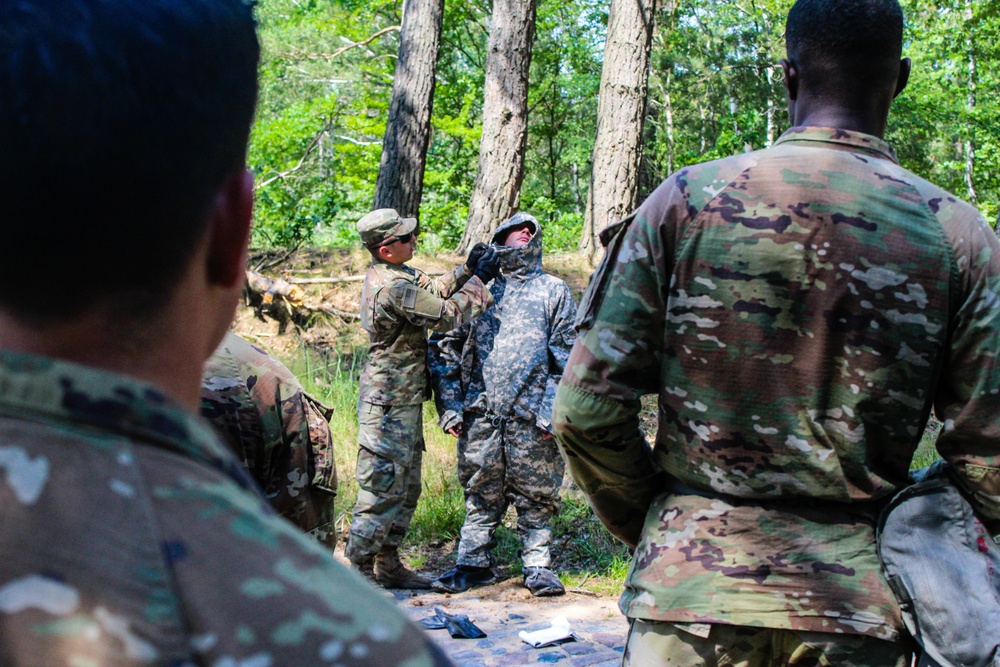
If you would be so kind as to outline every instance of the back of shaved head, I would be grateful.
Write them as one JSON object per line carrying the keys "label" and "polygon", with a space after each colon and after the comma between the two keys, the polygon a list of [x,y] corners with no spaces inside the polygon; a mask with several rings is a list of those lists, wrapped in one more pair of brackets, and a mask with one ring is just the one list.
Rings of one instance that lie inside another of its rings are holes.
{"label": "back of shaved head", "polygon": [[788,14],[785,32],[788,58],[794,62],[804,80],[813,88],[833,94],[864,94],[867,88],[893,84],[897,75],[902,50],[903,12],[897,0],[798,0]]}

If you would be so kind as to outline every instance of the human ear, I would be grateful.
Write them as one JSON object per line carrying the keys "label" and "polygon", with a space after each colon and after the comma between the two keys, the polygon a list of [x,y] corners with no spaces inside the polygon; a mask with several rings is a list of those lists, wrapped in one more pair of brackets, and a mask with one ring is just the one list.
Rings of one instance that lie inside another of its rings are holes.
{"label": "human ear", "polygon": [[254,194],[252,173],[246,169],[242,169],[227,178],[217,192],[210,216],[209,245],[207,275],[210,282],[229,289],[245,279],[246,259],[252,216]]}
{"label": "human ear", "polygon": [[799,81],[799,77],[796,64],[788,59],[781,59],[780,64],[784,73],[783,84],[786,90],[788,99],[791,103],[797,99]]}
{"label": "human ear", "polygon": [[788,109],[789,119],[789,124],[794,127],[797,123],[796,116],[796,108],[799,84],[799,74],[796,66],[793,61],[786,59],[781,59],[780,62],[784,75],[783,80],[783,85],[786,91],[786,104]]}
{"label": "human ear", "polygon": [[900,94],[906,87],[911,71],[912,66],[910,58],[903,58],[900,62],[899,73],[897,79],[895,91],[892,98],[894,98]]}

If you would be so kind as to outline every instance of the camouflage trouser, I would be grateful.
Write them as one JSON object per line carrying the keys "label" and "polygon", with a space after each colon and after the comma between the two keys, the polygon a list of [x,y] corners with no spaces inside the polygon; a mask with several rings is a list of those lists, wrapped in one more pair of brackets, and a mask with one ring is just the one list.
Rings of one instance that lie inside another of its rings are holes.
{"label": "camouflage trouser", "polygon": [[510,503],[516,507],[518,532],[522,548],[522,561],[525,567],[546,567],[550,566],[551,519],[559,510],[559,492],[564,472],[564,462],[552,437],[531,422],[516,417],[504,420],[494,420],[482,415],[468,415],[458,445],[459,476],[465,492],[466,504],[466,518],[462,528],[457,560],[458,564],[482,567],[492,565],[491,551],[495,546],[494,534]]}
{"label": "camouflage trouser", "polygon": [[718,624],[680,624],[632,619],[622,665],[641,667],[819,667],[905,667],[910,664],[911,653],[906,646],[865,636],[815,632],[808,632]]}
{"label": "camouflage trouser", "polygon": [[355,561],[374,555],[383,547],[398,547],[404,538],[421,492],[421,467],[424,444],[422,426],[422,405],[383,406],[360,402],[359,407],[358,455],[356,473],[359,490],[345,553],[348,558]]}

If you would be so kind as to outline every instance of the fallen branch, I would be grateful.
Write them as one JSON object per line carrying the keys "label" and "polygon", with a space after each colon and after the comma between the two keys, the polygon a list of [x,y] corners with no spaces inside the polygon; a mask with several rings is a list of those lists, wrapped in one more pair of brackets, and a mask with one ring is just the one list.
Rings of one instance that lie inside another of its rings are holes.
{"label": "fallen branch", "polygon": [[321,306],[315,309],[316,311],[337,316],[345,320],[349,320],[353,321],[360,320],[360,314],[342,310],[327,306]]}
{"label": "fallen branch", "polygon": [[573,593],[587,596],[596,597],[600,597],[599,594],[592,591],[580,588],[568,588],[567,591]]}
{"label": "fallen branch", "polygon": [[[304,326],[315,313],[322,313],[340,318],[346,321],[353,321],[361,319],[358,313],[343,310],[324,304],[314,305],[307,302],[302,288],[288,280],[280,278],[270,278],[248,269],[246,275],[246,288],[248,299],[258,317],[263,320],[265,314],[278,321],[282,329],[290,321],[299,326]],[[299,279],[307,281],[311,279]]]}
{"label": "fallen branch", "polygon": [[[292,284],[333,284],[353,282],[361,282],[365,280],[366,275],[352,275],[354,276],[321,278],[299,278],[289,277],[286,281]],[[444,271],[435,271],[431,272],[424,272],[429,276],[437,276],[444,275]]]}
{"label": "fallen branch", "polygon": [[328,278],[288,278],[288,282],[292,284],[331,284],[353,282],[359,282],[364,281],[366,275],[355,275],[353,276],[335,278],[334,277]]}

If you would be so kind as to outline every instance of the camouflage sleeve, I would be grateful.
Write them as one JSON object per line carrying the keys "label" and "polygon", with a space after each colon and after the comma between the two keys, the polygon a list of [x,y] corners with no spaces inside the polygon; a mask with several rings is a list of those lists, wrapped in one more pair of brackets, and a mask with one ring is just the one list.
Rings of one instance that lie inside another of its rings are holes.
{"label": "camouflage sleeve", "polygon": [[465,282],[460,289],[447,298],[440,297],[428,290],[403,280],[397,281],[388,288],[386,297],[390,306],[410,323],[435,331],[444,332],[454,329],[473,319],[487,310],[493,303],[493,298],[490,292],[478,277],[473,277]]}
{"label": "camouflage sleeve", "polygon": [[[949,239],[957,256],[956,269],[961,277],[961,295],[953,312],[949,354],[943,363],[935,407],[936,414],[945,423],[936,444],[941,456],[954,465],[964,479],[985,520],[996,525],[1000,517],[1000,365],[1000,243],[981,216],[973,225],[950,227],[952,235]],[[938,215],[949,213],[943,209]]]}
{"label": "camouflage sleeve", "polygon": [[467,270],[464,263],[451,271],[433,279],[422,272],[418,271],[417,276],[417,285],[426,290],[439,297],[446,298],[452,295],[466,283],[471,278],[473,274]]}
{"label": "camouflage sleeve", "polygon": [[573,324],[576,313],[576,304],[567,284],[560,281],[557,287],[551,315],[548,345],[549,359],[549,374],[541,407],[537,419],[537,426],[552,433],[551,417],[557,386],[561,378],[576,337],[576,333]]}
{"label": "camouflage sleeve", "polygon": [[439,426],[446,431],[462,423],[463,415],[464,395],[461,364],[463,348],[470,332],[471,324],[466,324],[459,328],[445,333],[435,333],[430,336],[428,348],[428,365],[434,392],[435,402],[439,417]]}
{"label": "camouflage sleeve", "polygon": [[307,531],[332,550],[336,547],[337,535],[336,528],[335,499],[337,494],[338,482],[331,432],[329,426],[329,420],[333,411],[306,394],[302,394],[307,426],[310,463],[312,478],[307,484],[306,510],[310,517],[309,522],[313,527]]}
{"label": "camouflage sleeve", "polygon": [[672,262],[674,237],[686,210],[679,185],[671,177],[607,241],[607,251],[584,296],[577,322],[585,323],[570,353],[553,408],[553,426],[571,473],[587,496],[597,515],[614,535],[632,547],[637,543],[646,511],[655,496],[666,489],[666,478],[654,464],[639,423],[640,395],[657,392],[670,268]]}

